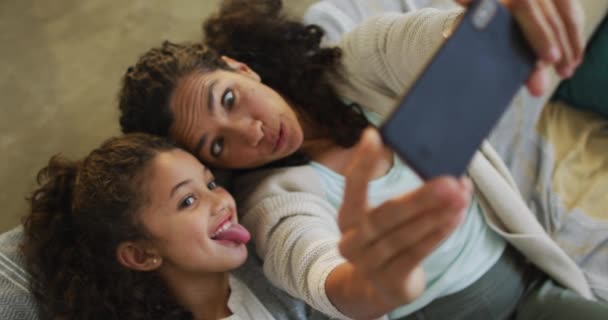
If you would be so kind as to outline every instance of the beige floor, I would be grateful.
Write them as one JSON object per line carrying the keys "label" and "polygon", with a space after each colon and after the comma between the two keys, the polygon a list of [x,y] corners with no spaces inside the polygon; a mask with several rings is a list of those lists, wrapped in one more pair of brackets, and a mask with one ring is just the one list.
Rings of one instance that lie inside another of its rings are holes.
{"label": "beige floor", "polygon": [[[35,184],[35,174],[53,154],[61,153],[70,157],[80,157],[110,135],[118,134],[116,98],[120,78],[128,66],[144,51],[166,39],[175,41],[196,40],[200,37],[200,24],[203,18],[215,10],[220,0],[180,0],[176,1],[150,0],[121,1],[117,0],[0,0],[0,96],[2,100],[0,107],[0,202],[2,206],[0,213],[0,232],[17,224],[26,209],[25,197]],[[285,0],[286,6],[294,15],[300,14],[313,0]]]}

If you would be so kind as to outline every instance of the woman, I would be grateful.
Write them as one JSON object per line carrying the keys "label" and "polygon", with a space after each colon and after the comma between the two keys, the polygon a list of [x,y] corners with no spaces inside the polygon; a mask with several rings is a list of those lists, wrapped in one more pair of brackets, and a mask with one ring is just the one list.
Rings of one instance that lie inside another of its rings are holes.
{"label": "woman", "polygon": [[[258,253],[264,261],[265,273],[273,283],[333,317],[371,318],[394,310],[391,316],[442,318],[488,318],[487,309],[501,319],[516,314],[531,318],[547,312],[570,310],[592,317],[607,310],[549,282],[542,282],[542,276],[532,276],[518,250],[561,284],[588,298],[592,295],[580,271],[544,233],[539,241],[551,252],[555,264],[535,258],[530,243],[522,243],[485,219],[517,215],[521,208],[496,208],[495,197],[509,192],[516,203],[520,203],[491,148],[487,146],[482,159],[474,161],[474,183],[486,183],[488,176],[504,182],[498,190],[491,184],[484,184],[471,200],[472,185],[465,179],[443,177],[424,184],[369,132],[362,138],[360,149],[354,148],[365,128],[387,114],[424,59],[441,43],[443,32],[457,20],[458,12],[419,11],[416,15],[379,17],[365,24],[344,39],[340,48],[319,48],[322,30],[282,18],[279,1],[255,2],[253,6],[240,1],[229,1],[205,26],[207,44],[218,52],[199,44],[185,45],[166,43],[147,52],[125,76],[120,98],[122,131],[143,131],[173,138],[212,166],[242,169],[276,167],[245,174],[236,181],[245,224],[251,227]],[[535,46],[545,63],[555,64],[564,76],[576,65],[579,54],[576,36],[556,39],[533,27],[529,39],[541,35]],[[548,306],[534,300],[538,293],[554,291],[573,298],[566,303],[554,301]],[[513,5],[512,10],[523,22],[538,22],[538,11],[530,21],[530,9]],[[527,87],[537,94],[543,87],[542,71],[534,72]],[[493,296],[488,285],[500,278],[507,288]],[[484,307],[472,306],[464,300],[468,297],[487,298]],[[370,186],[371,205],[363,201],[368,180],[373,180]],[[539,226],[525,206],[523,221]],[[563,32],[560,18],[550,24]],[[526,301],[525,310],[516,311],[518,302]],[[521,232],[518,225],[505,230]],[[372,167],[365,159],[374,159]],[[537,11],[535,2],[528,3]]]}
{"label": "woman", "polygon": [[[309,318],[302,305],[293,304],[272,289],[256,290],[255,294],[248,288],[248,284],[259,285],[263,277],[251,269],[238,273],[239,279],[228,272],[244,264],[247,256],[248,231],[237,222],[234,200],[226,190],[217,185],[211,172],[190,154],[164,139],[143,134],[134,134],[108,140],[82,160],[74,162],[55,156],[37,177],[41,185],[31,196],[31,213],[25,218],[23,250],[31,276],[31,287],[41,306],[39,315],[44,319],[264,319],[287,318]],[[290,311],[282,310],[280,303],[293,307]]]}

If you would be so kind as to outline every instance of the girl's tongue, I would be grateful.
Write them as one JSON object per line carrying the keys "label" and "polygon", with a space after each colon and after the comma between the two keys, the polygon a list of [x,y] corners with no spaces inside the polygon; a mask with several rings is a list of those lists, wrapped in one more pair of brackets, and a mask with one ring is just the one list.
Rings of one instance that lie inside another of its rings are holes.
{"label": "girl's tongue", "polygon": [[250,239],[250,235],[249,231],[239,224],[233,223],[228,229],[220,233],[218,236],[214,237],[215,240],[224,240],[234,242],[239,244],[243,243],[247,243]]}

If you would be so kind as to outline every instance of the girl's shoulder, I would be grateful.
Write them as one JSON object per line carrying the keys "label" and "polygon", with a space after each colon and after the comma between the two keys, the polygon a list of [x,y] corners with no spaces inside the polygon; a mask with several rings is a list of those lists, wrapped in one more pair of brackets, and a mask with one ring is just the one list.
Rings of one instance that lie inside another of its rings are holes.
{"label": "girl's shoulder", "polygon": [[[262,261],[256,254],[250,254],[244,265],[231,272],[231,289],[238,292],[240,299],[233,299],[239,306],[233,307],[242,311],[244,317],[233,319],[275,319],[279,320],[284,319],[309,320],[313,319],[324,320],[329,318],[310,307],[303,301],[293,297],[286,292],[271,284],[264,274]],[[251,253],[255,252],[254,244],[249,244],[248,249]],[[255,314],[246,314],[253,310],[257,310]]]}

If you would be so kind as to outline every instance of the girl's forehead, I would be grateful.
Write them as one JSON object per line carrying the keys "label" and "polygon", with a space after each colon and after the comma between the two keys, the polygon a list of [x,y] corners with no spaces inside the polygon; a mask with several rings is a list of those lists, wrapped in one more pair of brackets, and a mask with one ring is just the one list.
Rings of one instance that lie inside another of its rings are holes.
{"label": "girl's forehead", "polygon": [[144,194],[149,198],[151,205],[160,205],[166,203],[171,199],[175,192],[175,188],[178,187],[188,181],[195,181],[200,179],[207,175],[212,175],[205,166],[187,151],[177,148],[160,152],[152,159],[144,170],[142,177],[142,181],[145,188]]}

